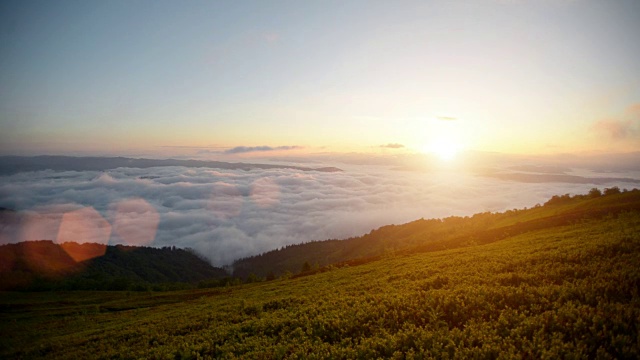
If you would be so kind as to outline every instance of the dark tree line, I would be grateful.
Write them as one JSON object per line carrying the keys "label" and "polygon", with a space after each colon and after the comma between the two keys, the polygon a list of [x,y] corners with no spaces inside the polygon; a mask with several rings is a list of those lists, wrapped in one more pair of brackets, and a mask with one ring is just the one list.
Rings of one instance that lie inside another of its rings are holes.
{"label": "dark tree line", "polygon": [[61,245],[48,241],[32,241],[0,246],[1,275],[0,288],[4,290],[163,290],[183,288],[207,279],[221,279],[229,275],[222,269],[213,267],[205,260],[195,255],[192,251],[173,247],[158,248],[125,246],[121,245],[109,246],[98,244],[73,244],[74,249],[101,249],[102,255],[85,261],[77,262],[65,252],[65,247],[69,247],[69,242]]}

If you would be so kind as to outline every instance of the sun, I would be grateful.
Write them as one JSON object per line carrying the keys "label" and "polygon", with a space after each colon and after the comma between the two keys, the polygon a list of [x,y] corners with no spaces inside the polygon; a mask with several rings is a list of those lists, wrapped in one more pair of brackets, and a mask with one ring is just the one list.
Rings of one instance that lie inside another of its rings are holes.
{"label": "sun", "polygon": [[453,139],[448,137],[441,137],[431,141],[431,143],[427,145],[425,152],[435,155],[439,159],[444,162],[450,162],[454,160],[458,154],[461,148],[460,143]]}
{"label": "sun", "polygon": [[454,160],[459,150],[459,145],[453,142],[445,141],[443,138],[442,140],[438,140],[433,143],[432,148],[432,152],[439,158],[444,161],[448,162]]}
{"label": "sun", "polygon": [[424,154],[444,164],[454,163],[461,153],[465,152],[468,147],[469,141],[469,135],[464,126],[460,117],[451,115],[445,116],[438,116],[427,119],[423,124],[421,128],[416,129],[416,140],[419,145],[417,149]]}
{"label": "sun", "polygon": [[441,161],[449,162],[455,159],[459,151],[459,145],[455,142],[450,139],[444,139],[436,139],[430,146],[430,152],[438,157]]}

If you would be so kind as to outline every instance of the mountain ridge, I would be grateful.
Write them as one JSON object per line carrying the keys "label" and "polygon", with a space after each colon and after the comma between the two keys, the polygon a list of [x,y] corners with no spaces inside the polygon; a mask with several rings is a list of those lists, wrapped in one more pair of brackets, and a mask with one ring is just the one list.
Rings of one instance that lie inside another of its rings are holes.
{"label": "mountain ridge", "polygon": [[605,189],[604,196],[595,187],[589,195],[571,195],[554,196],[543,205],[539,204],[529,209],[515,209],[497,213],[486,212],[464,217],[454,216],[442,219],[422,219],[399,225],[389,225],[378,228],[365,235],[342,240],[327,240],[291,245],[253,256],[236,260],[232,266],[234,276],[245,278],[251,274],[261,277],[282,275],[288,273],[296,274],[308,266],[317,268],[339,264],[352,264],[373,261],[386,256],[423,252],[427,252],[486,244],[512,236],[547,228],[565,225],[593,218],[600,218],[628,211],[640,211],[640,190],[636,189],[623,192],[615,187],[610,189]]}
{"label": "mountain ridge", "polygon": [[66,243],[58,244],[48,240],[40,240],[0,245],[0,274],[3,279],[0,283],[0,290],[127,290],[131,289],[146,290],[150,288],[163,289],[163,285],[181,283],[194,284],[201,281],[228,277],[226,270],[214,267],[191,250],[172,247],[157,248],[87,243]]}

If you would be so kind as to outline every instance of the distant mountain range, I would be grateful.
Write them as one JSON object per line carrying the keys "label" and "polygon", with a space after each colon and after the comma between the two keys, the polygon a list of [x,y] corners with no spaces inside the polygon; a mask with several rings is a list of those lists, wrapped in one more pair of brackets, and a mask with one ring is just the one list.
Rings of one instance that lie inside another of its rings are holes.
{"label": "distant mountain range", "polygon": [[540,173],[532,173],[524,167],[519,168],[515,167],[519,170],[524,172],[516,172],[489,170],[478,172],[479,175],[494,178],[501,180],[528,183],[566,183],[603,185],[613,183],[622,183],[640,184],[640,179],[613,177],[586,177],[561,173],[553,173],[544,168],[540,168]]}
{"label": "distant mountain range", "polygon": [[154,159],[115,157],[82,157],[60,156],[36,156],[32,157],[14,156],[0,156],[0,175],[9,175],[21,172],[45,170],[64,171],[102,171],[121,167],[138,168],[146,168],[168,166],[196,167],[241,170],[264,169],[291,169],[303,171],[338,172],[343,171],[335,167],[327,167],[315,168],[287,165],[268,164],[234,163],[217,161],[162,159]]}

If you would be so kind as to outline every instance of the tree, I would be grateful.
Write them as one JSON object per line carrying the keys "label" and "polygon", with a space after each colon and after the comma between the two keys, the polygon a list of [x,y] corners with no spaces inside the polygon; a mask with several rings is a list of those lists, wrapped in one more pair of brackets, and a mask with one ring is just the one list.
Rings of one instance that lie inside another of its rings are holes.
{"label": "tree", "polygon": [[604,195],[609,195],[618,194],[621,192],[619,188],[616,186],[615,186],[611,188],[605,188],[604,193]]}
{"label": "tree", "polygon": [[589,191],[588,196],[591,198],[596,198],[602,196],[602,192],[597,188],[593,188]]}
{"label": "tree", "polygon": [[569,202],[570,202],[571,198],[570,194],[567,194],[559,196],[557,195],[552,196],[544,205],[554,205],[565,204]]}
{"label": "tree", "polygon": [[276,280],[274,279],[276,278],[274,273],[272,272],[274,271],[271,271],[267,274],[266,279],[268,281]]}
{"label": "tree", "polygon": [[311,266],[308,261],[304,261],[306,262],[303,264],[301,272],[304,273],[311,271]]}
{"label": "tree", "polygon": [[250,273],[246,280],[246,283],[253,283],[261,281],[259,277],[253,273]]}

